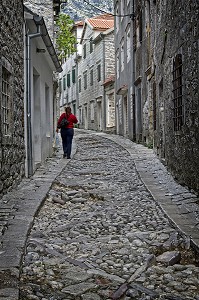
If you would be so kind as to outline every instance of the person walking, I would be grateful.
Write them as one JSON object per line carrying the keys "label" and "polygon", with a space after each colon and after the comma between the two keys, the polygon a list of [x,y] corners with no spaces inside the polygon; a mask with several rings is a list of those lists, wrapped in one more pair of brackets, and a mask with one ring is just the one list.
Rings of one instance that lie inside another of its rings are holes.
{"label": "person walking", "polygon": [[[65,113],[63,113],[61,114],[57,123],[57,127],[56,132],[58,132],[60,128],[62,141],[63,151],[63,158],[71,159],[72,142],[74,134],[74,124],[78,123],[78,121],[75,115],[71,113],[71,109],[68,105],[68,107],[65,107]],[[67,124],[63,127],[59,128],[61,123],[64,118],[66,118],[67,122]]]}

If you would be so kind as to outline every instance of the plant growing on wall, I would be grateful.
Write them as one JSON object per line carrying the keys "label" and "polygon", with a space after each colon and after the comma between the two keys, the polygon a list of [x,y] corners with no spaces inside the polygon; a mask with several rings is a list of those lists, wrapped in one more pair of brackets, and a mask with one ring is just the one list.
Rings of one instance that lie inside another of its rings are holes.
{"label": "plant growing on wall", "polygon": [[67,57],[67,55],[74,54],[72,53],[76,52],[76,45],[77,41],[75,37],[72,33],[72,28],[74,23],[73,21],[67,14],[61,13],[57,21],[58,30],[57,35],[56,41],[59,53],[59,58],[61,59],[65,57]]}

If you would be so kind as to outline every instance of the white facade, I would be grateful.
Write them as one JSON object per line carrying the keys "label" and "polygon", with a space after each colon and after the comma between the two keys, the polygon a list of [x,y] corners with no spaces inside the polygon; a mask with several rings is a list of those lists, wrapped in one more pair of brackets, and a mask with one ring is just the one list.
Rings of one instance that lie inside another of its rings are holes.
{"label": "white facade", "polygon": [[[42,17],[34,18],[28,10],[25,14],[26,25],[25,28],[26,35],[25,68],[25,101],[24,110],[25,116],[24,120],[25,124],[26,164],[26,175],[29,176],[33,174],[36,169],[40,164],[44,163],[47,158],[52,156],[53,150],[53,141],[56,123],[56,100],[54,96],[54,72],[62,69],[56,57],[50,54],[53,53],[54,49],[50,39],[47,33],[45,25]],[[49,52],[49,48],[51,49],[51,53]]]}
{"label": "white facade", "polygon": [[77,83],[77,74],[78,70],[77,57],[81,56],[82,52],[82,46],[79,42],[82,34],[83,24],[82,22],[77,22],[79,23],[75,24],[73,32],[76,37],[77,41],[77,52],[72,55],[69,56],[65,61],[62,66],[63,71],[59,74],[59,82],[60,102],[60,106],[61,112],[63,112],[66,105],[68,105],[71,107],[72,111],[77,117],[78,121],[79,119],[78,106],[78,102],[79,96],[78,98]]}

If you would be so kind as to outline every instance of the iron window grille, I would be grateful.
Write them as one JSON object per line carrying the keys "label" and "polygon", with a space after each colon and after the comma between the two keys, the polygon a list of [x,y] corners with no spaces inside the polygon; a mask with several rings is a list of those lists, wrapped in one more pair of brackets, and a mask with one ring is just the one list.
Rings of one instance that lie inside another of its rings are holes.
{"label": "iron window grille", "polygon": [[11,105],[10,100],[11,102],[10,93],[10,79],[11,75],[9,71],[5,68],[3,66],[2,71],[2,111],[3,131],[4,135],[9,135],[10,131],[10,123],[11,109]]}
{"label": "iron window grille", "polygon": [[183,109],[182,81],[182,56],[181,54],[177,54],[173,61],[173,117],[174,131],[177,131],[181,130],[183,123]]}

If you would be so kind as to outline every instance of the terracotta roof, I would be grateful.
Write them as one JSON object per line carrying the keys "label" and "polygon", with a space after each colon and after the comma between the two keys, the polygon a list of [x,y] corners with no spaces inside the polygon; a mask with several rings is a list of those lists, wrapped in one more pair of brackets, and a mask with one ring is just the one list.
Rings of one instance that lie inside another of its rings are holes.
{"label": "terracotta roof", "polygon": [[91,18],[87,20],[88,22],[93,28],[94,29],[106,30],[114,27],[114,17],[112,15],[108,14],[102,14],[104,15],[100,15],[93,18]]}
{"label": "terracotta roof", "polygon": [[93,19],[105,19],[114,20],[114,16],[111,14],[106,13],[104,14],[98,15],[92,18]]}
{"label": "terracotta roof", "polygon": [[112,75],[108,77],[107,77],[103,83],[104,84],[101,84],[105,86],[110,84],[114,82],[115,82],[115,77],[116,76]]}
{"label": "terracotta roof", "polygon": [[79,26],[83,26],[84,25],[84,21],[78,21],[74,23],[76,24],[74,25]]}

